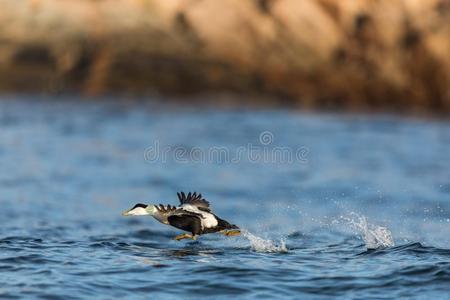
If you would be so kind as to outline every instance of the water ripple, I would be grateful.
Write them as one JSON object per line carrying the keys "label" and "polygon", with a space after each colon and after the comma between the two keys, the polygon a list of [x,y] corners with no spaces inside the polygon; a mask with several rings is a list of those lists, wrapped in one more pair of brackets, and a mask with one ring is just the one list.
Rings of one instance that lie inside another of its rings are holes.
{"label": "water ripple", "polygon": [[[62,96],[51,102],[30,98],[23,101],[0,101],[0,188],[0,221],[0,299],[195,299],[203,297],[214,299],[327,299],[331,298],[350,299],[447,299],[449,294],[450,272],[450,203],[448,199],[450,171],[450,123],[446,121],[412,120],[388,116],[312,114],[270,109],[261,111],[172,108],[153,104],[106,101],[84,102]],[[181,190],[202,192],[218,215],[246,229],[242,236],[204,235],[194,242],[172,240],[180,231],[155,222],[152,218],[122,218],[120,212],[137,203],[177,203],[176,192]],[[213,162],[178,161],[169,150],[165,161],[146,162],[143,152],[157,141],[161,151],[179,148],[186,150],[226,149],[228,154],[245,152],[238,162]],[[261,132],[271,132],[274,141],[262,150],[285,149],[292,151],[305,147],[309,150],[307,161],[287,163],[257,162],[248,157],[245,149],[262,147],[258,140]]]}

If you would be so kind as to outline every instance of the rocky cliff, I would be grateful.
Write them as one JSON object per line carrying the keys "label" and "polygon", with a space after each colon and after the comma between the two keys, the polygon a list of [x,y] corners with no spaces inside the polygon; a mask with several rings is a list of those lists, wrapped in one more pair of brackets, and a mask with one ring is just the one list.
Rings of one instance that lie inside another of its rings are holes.
{"label": "rocky cliff", "polygon": [[269,95],[281,101],[308,107],[331,107],[347,109],[383,109],[403,111],[419,111],[450,112],[450,0],[440,0],[198,0],[31,0],[27,1],[1,0],[0,19],[0,90],[9,91],[81,92],[89,95],[115,91],[137,93],[146,93],[154,90],[164,93],[196,93],[208,91],[224,91]]}

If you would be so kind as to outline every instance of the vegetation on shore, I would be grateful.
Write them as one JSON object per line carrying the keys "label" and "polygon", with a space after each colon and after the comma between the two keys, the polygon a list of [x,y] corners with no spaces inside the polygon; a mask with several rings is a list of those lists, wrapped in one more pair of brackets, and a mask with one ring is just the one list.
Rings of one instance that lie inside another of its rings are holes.
{"label": "vegetation on shore", "polygon": [[310,108],[335,107],[345,109],[385,109],[401,111],[425,111],[450,113],[450,0],[226,0],[222,1],[190,0],[30,0],[26,1],[2,0],[0,15],[0,91],[82,92],[88,94],[98,94],[117,91],[135,93],[146,93],[154,90],[164,93],[196,93],[208,91],[229,91],[273,96],[281,101]]}

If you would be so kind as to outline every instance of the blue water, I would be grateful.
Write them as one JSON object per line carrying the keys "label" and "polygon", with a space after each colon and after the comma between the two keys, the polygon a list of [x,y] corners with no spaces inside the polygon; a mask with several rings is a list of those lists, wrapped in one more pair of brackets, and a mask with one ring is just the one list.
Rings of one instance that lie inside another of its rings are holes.
{"label": "blue water", "polygon": [[[450,121],[410,119],[394,116],[379,116],[316,114],[274,109],[200,108],[155,102],[81,101],[77,99],[9,98],[4,96],[0,103],[0,299],[196,299],[202,297],[216,299],[235,297],[239,299],[281,298],[290,299],[386,299],[399,298],[422,299],[448,299],[450,295]],[[173,241],[179,231],[161,224],[149,217],[122,218],[121,212],[138,202],[176,204],[176,191],[200,191],[211,203],[216,214],[245,229],[242,237],[227,237],[216,234],[201,236],[198,241]],[[278,159],[270,156],[276,149],[286,151],[288,158]],[[212,149],[221,149],[228,157],[207,157]]]}

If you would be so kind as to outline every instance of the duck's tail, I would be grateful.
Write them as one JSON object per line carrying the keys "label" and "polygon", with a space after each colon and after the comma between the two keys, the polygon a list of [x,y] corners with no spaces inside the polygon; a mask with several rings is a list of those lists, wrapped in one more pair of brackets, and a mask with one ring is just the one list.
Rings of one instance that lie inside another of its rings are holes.
{"label": "duck's tail", "polygon": [[219,230],[228,230],[233,229],[237,230],[240,228],[237,225],[231,224],[228,222],[224,220],[217,217],[218,224],[217,227],[221,229]]}

